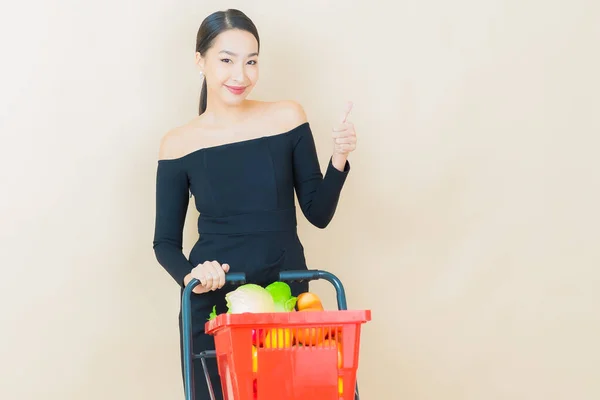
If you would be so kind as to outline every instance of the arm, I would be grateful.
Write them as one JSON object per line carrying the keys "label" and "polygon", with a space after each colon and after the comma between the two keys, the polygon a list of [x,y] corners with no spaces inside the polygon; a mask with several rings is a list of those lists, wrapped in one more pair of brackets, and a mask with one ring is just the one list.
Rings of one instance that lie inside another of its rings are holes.
{"label": "arm", "polygon": [[[181,160],[160,160],[158,164],[156,183],[156,203],[155,226],[153,248],[158,261],[178,284],[182,287],[190,280],[186,277],[193,267],[182,251],[182,241],[183,231],[189,200],[189,192],[188,177]],[[161,156],[164,156],[165,149],[161,145]]]}
{"label": "arm", "polygon": [[[310,223],[319,228],[323,229],[329,224],[335,214],[340,194],[350,169],[349,163],[345,157],[340,158],[335,156],[330,157],[324,177],[318,160],[314,138],[310,127],[306,123],[294,138],[293,151],[293,159],[294,181],[300,207],[304,215]],[[304,113],[300,110],[300,121],[304,120]]]}

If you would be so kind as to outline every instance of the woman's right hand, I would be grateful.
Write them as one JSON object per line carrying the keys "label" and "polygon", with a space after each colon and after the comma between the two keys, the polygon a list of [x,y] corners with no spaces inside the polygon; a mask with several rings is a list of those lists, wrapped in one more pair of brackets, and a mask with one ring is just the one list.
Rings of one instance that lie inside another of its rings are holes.
{"label": "woman's right hand", "polygon": [[229,264],[221,264],[216,261],[205,261],[204,263],[199,265],[192,269],[190,273],[186,277],[184,281],[186,287],[193,277],[201,282],[193,289],[193,293],[200,294],[219,289],[225,285],[225,275],[229,270]]}

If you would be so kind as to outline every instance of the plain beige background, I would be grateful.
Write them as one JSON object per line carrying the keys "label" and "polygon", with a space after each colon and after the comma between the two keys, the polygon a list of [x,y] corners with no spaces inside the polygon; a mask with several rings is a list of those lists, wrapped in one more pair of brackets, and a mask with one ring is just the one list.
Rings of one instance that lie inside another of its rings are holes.
{"label": "plain beige background", "polygon": [[[372,308],[374,320],[364,327],[359,380],[364,400],[448,400],[545,399],[591,400],[600,398],[600,263],[599,94],[599,7],[596,1],[487,0],[369,1],[113,1],[7,2],[0,13],[1,62],[0,119],[2,137],[0,217],[1,281],[0,399],[13,400],[182,399],[177,332],[178,289],[154,259],[152,249],[156,156],[161,135],[196,115],[200,81],[193,63],[196,30],[204,17],[215,10],[239,6],[257,23],[262,39],[261,78],[252,98],[293,99],[303,103],[314,130],[322,167],[331,153],[330,131],[347,99],[356,102],[352,116],[359,136],[359,148],[351,156],[352,169],[333,223],[322,231],[300,219],[299,228],[311,267],[331,270],[345,282],[351,308]],[[187,253],[195,239],[195,210],[190,210],[185,236]],[[325,283],[314,287],[333,306],[333,295]]]}

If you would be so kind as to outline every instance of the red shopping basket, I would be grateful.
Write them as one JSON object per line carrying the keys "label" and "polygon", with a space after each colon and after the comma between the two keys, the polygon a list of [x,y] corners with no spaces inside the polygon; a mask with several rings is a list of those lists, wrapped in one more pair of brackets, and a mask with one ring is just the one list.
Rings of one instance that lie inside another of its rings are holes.
{"label": "red shopping basket", "polygon": [[214,335],[217,361],[222,383],[224,400],[339,400],[354,400],[357,369],[358,365],[361,324],[370,320],[370,311],[323,311],[319,312],[302,312],[247,314],[224,314],[207,323],[207,333]]}
{"label": "red shopping basket", "polygon": [[[212,386],[206,368],[205,358],[216,356],[224,400],[359,400],[357,382],[361,327],[372,318],[370,310],[347,310],[345,294],[341,282],[332,274],[325,271],[307,270],[280,272],[280,280],[285,281],[324,279],[330,281],[336,289],[339,311],[331,311],[222,314],[206,323],[206,333],[213,335],[215,339],[215,351],[205,351],[195,356],[192,351],[188,332],[191,328],[185,312],[190,303],[184,298],[184,351],[188,357],[184,358],[186,399],[193,400],[192,360],[196,358],[201,358],[212,400],[214,400]],[[245,283],[243,274],[228,274],[228,282]]]}

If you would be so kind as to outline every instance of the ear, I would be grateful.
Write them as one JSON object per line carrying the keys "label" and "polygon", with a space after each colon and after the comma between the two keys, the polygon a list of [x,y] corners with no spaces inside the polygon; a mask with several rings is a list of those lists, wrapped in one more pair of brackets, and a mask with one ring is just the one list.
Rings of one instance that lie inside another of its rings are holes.
{"label": "ear", "polygon": [[203,72],[204,70],[205,59],[201,56],[199,52],[196,52],[195,55],[195,63],[200,71]]}

